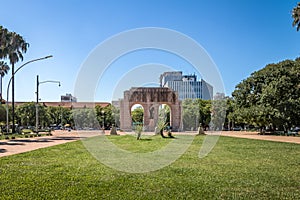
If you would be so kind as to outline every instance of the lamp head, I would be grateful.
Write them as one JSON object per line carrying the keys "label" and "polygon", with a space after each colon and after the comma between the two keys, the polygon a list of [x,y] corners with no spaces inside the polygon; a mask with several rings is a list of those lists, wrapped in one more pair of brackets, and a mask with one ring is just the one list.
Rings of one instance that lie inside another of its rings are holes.
{"label": "lamp head", "polygon": [[53,55],[48,55],[50,56],[46,56],[45,59],[47,59],[53,57]]}

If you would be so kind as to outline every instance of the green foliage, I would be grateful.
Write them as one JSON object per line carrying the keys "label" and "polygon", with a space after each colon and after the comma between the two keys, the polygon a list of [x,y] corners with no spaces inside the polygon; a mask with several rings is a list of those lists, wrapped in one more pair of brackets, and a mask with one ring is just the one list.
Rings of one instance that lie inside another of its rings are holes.
{"label": "green foliage", "polygon": [[2,87],[3,82],[3,78],[8,72],[10,68],[9,67],[6,62],[2,61],[0,61],[0,85],[1,83],[0,90],[0,100],[2,104],[3,99],[3,95],[2,91],[3,85]]}
{"label": "green foliage", "polygon": [[30,102],[22,105],[17,106],[15,111],[16,117],[17,120],[19,125],[22,125],[35,126],[36,120],[36,104],[34,102]]}
{"label": "green foliage", "polygon": [[7,105],[0,105],[0,122],[6,122],[6,107],[5,106]]}
{"label": "green foliage", "polygon": [[225,120],[226,115],[227,101],[226,99],[217,99],[212,101],[211,110],[211,119],[210,128],[213,130],[222,130]]}
{"label": "green foliage", "polygon": [[30,129],[22,129],[22,134],[29,134],[34,132]]}
{"label": "green foliage", "polygon": [[142,125],[139,125],[135,126],[135,131],[137,135],[137,140],[141,139],[141,134],[143,130],[143,126]]}
{"label": "green foliage", "polygon": [[244,80],[236,86],[235,90],[232,94],[234,101],[234,111],[231,117],[234,120],[239,123],[246,123],[261,126],[266,126],[271,125],[275,127],[280,127],[286,129],[294,125],[299,125],[300,123],[300,67],[300,60],[287,60],[274,64],[270,64],[258,71],[251,74],[251,76]]}
{"label": "green foliage", "polygon": [[157,122],[157,125],[156,126],[158,130],[162,133],[165,128],[166,128],[168,124],[166,123],[164,119],[160,118],[159,118]]}
{"label": "green foliage", "polygon": [[[0,158],[0,178],[1,182],[0,191],[0,199],[267,199],[300,199],[299,181],[300,177],[300,169],[297,164],[299,163],[300,145],[294,144],[263,141],[225,137],[221,137],[212,152],[202,159],[198,158],[199,149],[204,139],[204,135],[195,138],[193,143],[183,156],[167,167],[157,171],[141,174],[133,174],[116,171],[102,164],[88,152],[81,141],[73,142],[21,154]],[[149,152],[161,149],[172,140],[162,140],[157,136],[145,140],[137,141],[133,136],[109,136],[110,140],[119,147],[132,152]]]}
{"label": "green foliage", "polygon": [[[0,61],[0,73],[1,79],[7,74],[9,69],[10,69],[6,62],[2,61]],[[1,82],[2,84],[2,79]],[[2,91],[1,92],[2,94]]]}
{"label": "green foliage", "polygon": [[[75,125],[79,128],[98,128],[105,121],[105,127],[109,127],[114,124],[119,123],[119,110],[110,105],[105,107],[97,106],[96,105],[95,109],[91,108],[76,108],[72,110],[68,108],[60,107],[62,106],[54,107],[50,106],[50,107],[43,106],[42,104],[39,104],[39,124],[44,127],[47,127],[54,124],[64,126],[65,124],[69,124],[73,127]],[[36,105],[34,101],[29,103],[25,103],[16,107],[16,119],[18,124],[22,126],[35,126],[36,121]],[[0,121],[6,122],[6,109],[1,104],[0,109]],[[73,121],[76,120],[76,125]],[[9,114],[12,113],[10,109]],[[101,112],[104,111],[104,114]],[[8,108],[11,109],[11,107]]]}
{"label": "green foliage", "polygon": [[119,109],[118,109],[111,105],[105,106],[107,107],[101,107],[103,106],[96,105],[95,107],[95,111],[96,117],[101,126],[102,126],[104,122],[104,126],[106,127],[109,127],[113,125],[115,126],[119,126],[120,122],[119,121],[120,117],[120,113]]}
{"label": "green foliage", "polygon": [[226,99],[226,115],[224,123],[224,128],[226,128],[231,129],[233,125],[232,122],[234,117],[233,114],[234,106],[234,102],[232,98],[228,97]]}
{"label": "green foliage", "polygon": [[210,100],[194,99],[196,100],[190,99],[186,99],[182,102],[183,114],[183,124],[184,130],[190,130],[193,128],[195,131],[200,124],[200,122],[203,127],[208,127],[210,123],[211,119],[211,106],[212,104]]}
{"label": "green foliage", "polygon": [[120,108],[116,107],[112,105],[110,106],[112,114],[112,119],[111,124],[113,124],[117,127],[120,127]]}
{"label": "green foliage", "polygon": [[95,110],[92,108],[77,108],[72,110],[72,118],[74,119],[75,125],[78,130],[78,128],[82,129],[89,128],[94,128],[99,129],[99,122],[97,121],[96,114]]}
{"label": "green foliage", "polygon": [[143,107],[139,107],[141,106],[137,107],[133,110],[131,112],[132,122],[137,123],[143,123],[144,110]]}
{"label": "green foliage", "polygon": [[159,113],[158,120],[156,126],[156,134],[160,134],[162,138],[166,138],[163,132],[169,125],[170,127],[170,110],[168,105],[161,105],[163,106],[159,109]]}
{"label": "green foliage", "polygon": [[0,44],[0,58],[3,59],[7,58],[11,61],[10,62],[12,65],[16,63],[20,60],[23,60],[23,56],[22,53],[26,53],[27,49],[29,46],[29,44],[25,41],[23,37],[15,32],[11,32],[7,29],[1,26],[0,27],[0,39],[1,37]]}
{"label": "green foliage", "polygon": [[[36,120],[36,103],[34,102],[28,102],[30,103],[25,103],[16,107],[16,119],[18,124],[20,125],[24,125],[35,126]],[[39,120],[39,124],[42,126],[48,126],[48,118],[46,110],[46,107],[41,104],[38,105]]]}
{"label": "green foliage", "polygon": [[159,110],[159,119],[163,121],[165,121],[163,122],[167,125],[166,126],[170,125],[170,114],[171,116],[170,106],[169,106],[165,104],[161,105],[161,106]]}
{"label": "green foliage", "polygon": [[71,110],[69,108],[65,108],[60,106],[56,107],[50,106],[51,107],[47,107],[48,121],[48,122],[50,125],[53,124],[60,125],[62,126],[66,124],[73,124],[73,121],[71,117]]}
{"label": "green foliage", "polygon": [[293,24],[292,22],[293,27],[296,26],[298,32],[300,29],[300,2],[293,8],[292,12]]}

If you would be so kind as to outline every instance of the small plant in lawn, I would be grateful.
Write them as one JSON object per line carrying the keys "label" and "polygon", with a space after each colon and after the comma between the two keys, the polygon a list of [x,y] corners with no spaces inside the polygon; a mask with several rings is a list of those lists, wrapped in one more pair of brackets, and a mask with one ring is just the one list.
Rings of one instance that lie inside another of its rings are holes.
{"label": "small plant in lawn", "polygon": [[138,125],[135,127],[135,131],[137,135],[137,140],[140,140],[141,138],[141,134],[143,130],[143,126],[142,125]]}
{"label": "small plant in lawn", "polygon": [[166,136],[164,136],[163,132],[167,125],[167,123],[165,123],[163,119],[159,119],[157,123],[157,128],[162,138],[166,138]]}

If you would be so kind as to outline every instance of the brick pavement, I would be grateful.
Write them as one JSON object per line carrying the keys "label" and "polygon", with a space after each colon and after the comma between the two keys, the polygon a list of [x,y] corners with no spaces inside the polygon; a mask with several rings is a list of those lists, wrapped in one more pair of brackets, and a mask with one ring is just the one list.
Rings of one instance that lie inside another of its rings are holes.
{"label": "brick pavement", "polygon": [[266,135],[259,135],[258,132],[254,132],[236,131],[224,131],[220,134],[223,136],[226,136],[243,138],[252,139],[265,140],[278,142],[282,142],[295,143],[300,144],[300,138],[298,135],[297,137],[293,136],[284,136]]}
{"label": "brick pavement", "polygon": [[76,131],[70,131],[72,132],[64,131],[52,131],[53,136],[48,136],[29,138],[18,138],[11,140],[0,140],[0,157],[26,152],[42,148],[44,148],[69,142],[75,141],[85,137],[90,137],[95,136],[100,134],[100,131],[90,131],[80,132],[80,134]]}

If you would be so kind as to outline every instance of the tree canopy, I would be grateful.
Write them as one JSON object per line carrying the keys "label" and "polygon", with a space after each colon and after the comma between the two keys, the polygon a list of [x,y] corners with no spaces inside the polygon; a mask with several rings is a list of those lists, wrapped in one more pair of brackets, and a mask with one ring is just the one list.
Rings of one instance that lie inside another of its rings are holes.
{"label": "tree canopy", "polygon": [[23,56],[22,53],[26,53],[27,49],[29,46],[29,45],[22,36],[18,34],[15,32],[11,32],[7,29],[1,26],[0,27],[0,58],[3,59],[8,58],[11,64],[15,64],[16,63],[20,60],[23,60]]}
{"label": "tree canopy", "polygon": [[136,123],[140,123],[143,124],[143,121],[144,111],[143,107],[139,106],[137,107],[133,110],[132,110],[131,114],[132,118],[132,122]]}
{"label": "tree canopy", "polygon": [[296,26],[298,32],[300,28],[300,1],[297,5],[297,6],[294,7],[292,11],[293,22],[293,26]]}
{"label": "tree canopy", "polygon": [[211,101],[209,100],[195,99],[186,99],[182,102],[183,114],[183,126],[184,130],[196,130],[200,125],[204,127],[208,127],[210,123],[211,119]]}
{"label": "tree canopy", "polygon": [[300,59],[294,60],[287,60],[274,64],[270,64],[258,71],[253,73],[249,77],[238,84],[232,94],[234,101],[234,111],[230,118],[239,123],[253,124],[259,126],[271,126],[286,129],[300,124]]}

